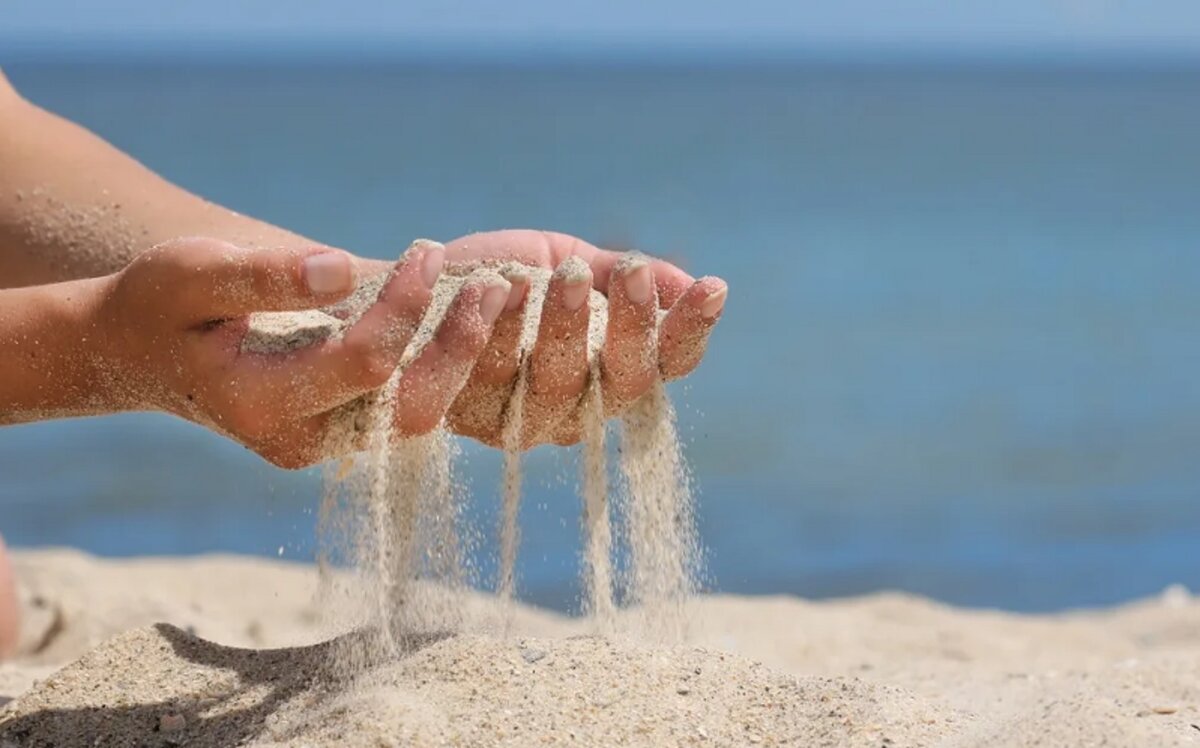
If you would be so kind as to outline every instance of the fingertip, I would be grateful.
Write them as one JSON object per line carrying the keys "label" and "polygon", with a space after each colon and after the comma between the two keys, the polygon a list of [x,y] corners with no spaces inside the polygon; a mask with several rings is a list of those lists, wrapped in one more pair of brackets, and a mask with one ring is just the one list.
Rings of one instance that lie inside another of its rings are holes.
{"label": "fingertip", "polygon": [[485,324],[489,326],[493,325],[508,302],[514,284],[502,278],[498,278],[489,282],[481,287],[479,305],[479,313]]}
{"label": "fingertip", "polygon": [[613,274],[614,278],[610,278],[610,297],[615,288],[619,287],[627,300],[632,303],[640,306],[649,303],[655,294],[653,269],[649,258],[640,253],[630,252],[621,257],[614,268]]}
{"label": "fingertip", "polygon": [[419,270],[422,281],[426,287],[432,289],[435,285],[444,267],[445,261],[446,249],[443,244],[429,239],[415,239],[406,252],[402,262],[406,262],[410,259],[409,255],[416,255],[415,260],[419,265]]}
{"label": "fingertip", "polygon": [[701,315],[705,320],[716,320],[723,310],[727,296],[727,289],[723,288],[709,295],[702,303],[700,307]]}
{"label": "fingertip", "polygon": [[503,310],[509,312],[517,310],[525,300],[530,282],[530,273],[521,267],[504,269],[502,276],[510,283],[510,289]]}
{"label": "fingertip", "polygon": [[355,277],[353,262],[349,254],[343,251],[334,249],[321,249],[305,257],[301,264],[301,273],[305,286],[310,294],[321,298],[342,297],[348,294],[354,289]]}
{"label": "fingertip", "polygon": [[685,376],[696,368],[703,356],[710,333],[723,310],[728,292],[727,284],[720,278],[708,276],[699,279],[689,287],[681,299],[667,314],[660,327],[659,334],[659,369],[664,379],[671,380]]}
{"label": "fingertip", "polygon": [[422,314],[432,297],[432,291],[443,269],[445,252],[441,244],[430,240],[418,239],[411,243],[394,265],[380,292],[378,300],[388,302],[394,306],[405,307],[410,314]]}
{"label": "fingertip", "polygon": [[564,260],[554,271],[551,281],[554,286],[560,288],[561,302],[567,311],[574,312],[581,308],[589,296],[592,286],[594,276],[591,267],[583,259],[576,255],[572,255]]}
{"label": "fingertip", "polygon": [[[480,350],[491,335],[493,326],[503,311],[512,287],[510,283],[497,273],[490,271],[478,271],[466,280],[456,294],[439,327],[439,335],[445,340],[456,340],[463,350],[474,348],[477,341]],[[470,340],[472,345],[463,345],[464,340]]]}
{"label": "fingertip", "polygon": [[593,276],[593,269],[584,258],[578,255],[570,255],[562,260],[553,270],[553,278],[568,282],[586,280],[591,280]]}
{"label": "fingertip", "polygon": [[715,276],[705,276],[695,282],[687,294],[689,300],[699,312],[701,317],[708,321],[714,321],[719,318],[724,308],[728,295],[728,287],[725,281]]}

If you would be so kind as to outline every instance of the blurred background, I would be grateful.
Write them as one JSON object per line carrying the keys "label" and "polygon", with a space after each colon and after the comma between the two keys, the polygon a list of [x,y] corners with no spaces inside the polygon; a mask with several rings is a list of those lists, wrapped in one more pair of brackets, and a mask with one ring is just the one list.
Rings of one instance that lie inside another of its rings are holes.
{"label": "blurred background", "polygon": [[[393,257],[415,236],[443,238],[499,227],[549,227],[615,246],[636,246],[730,281],[731,300],[703,367],[675,392],[699,493],[699,515],[713,590],[827,597],[898,588],[961,604],[1034,611],[1107,604],[1156,593],[1173,582],[1200,587],[1200,7],[1190,0],[986,0],[658,2],[351,0],[337,3],[8,0],[0,11],[0,63],[25,96],[90,128],[174,181],[222,204],[364,255]],[[160,415],[128,415],[0,429],[0,528],[14,546],[72,545],[105,555],[176,554],[221,550],[311,560],[319,473],[285,473],[200,428]],[[578,510],[572,454],[546,448],[530,454],[520,575],[525,599],[567,610],[577,607]],[[480,562],[485,584],[493,561],[499,456],[469,444],[462,469],[472,488],[471,516],[486,538]]]}

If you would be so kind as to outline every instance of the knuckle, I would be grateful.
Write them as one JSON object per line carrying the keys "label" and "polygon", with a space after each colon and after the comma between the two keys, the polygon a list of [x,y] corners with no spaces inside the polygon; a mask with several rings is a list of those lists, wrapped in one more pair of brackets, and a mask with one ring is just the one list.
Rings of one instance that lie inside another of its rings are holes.
{"label": "knuckle", "polygon": [[182,274],[188,270],[189,264],[194,265],[195,246],[193,242],[185,239],[174,239],[157,245],[141,255],[135,262],[143,260],[150,267],[165,273],[176,274]]}
{"label": "knuckle", "polygon": [[377,351],[371,351],[360,356],[356,364],[358,380],[362,385],[373,388],[382,386],[390,379],[392,372],[391,362]]}
{"label": "knuckle", "polygon": [[555,409],[574,399],[582,392],[582,385],[576,386],[575,382],[566,380],[556,377],[550,377],[531,375],[527,395],[527,399],[532,406],[544,409]]}
{"label": "knuckle", "polygon": [[178,269],[180,252],[178,246],[172,243],[163,243],[150,248],[133,259],[122,272],[122,278],[127,281],[135,281],[157,277],[168,277],[176,273]]}
{"label": "knuckle", "polygon": [[604,378],[604,398],[606,403],[610,402],[615,403],[630,402],[639,398],[649,387],[650,382],[646,378],[637,376],[623,376],[615,375],[615,372],[605,372],[610,375]]}
{"label": "knuckle", "polygon": [[477,418],[459,408],[453,408],[446,416],[447,427],[453,432],[458,435],[472,438],[490,446],[495,446],[495,430],[484,428]]}
{"label": "knuckle", "polygon": [[312,464],[311,460],[307,459],[301,451],[293,449],[287,449],[280,446],[271,446],[259,451],[259,455],[275,466],[287,470],[297,470],[305,468]]}
{"label": "knuckle", "polygon": [[576,431],[570,432],[560,432],[555,434],[553,438],[553,443],[558,446],[568,447],[578,443],[581,441],[580,434]]}
{"label": "knuckle", "polygon": [[578,350],[553,350],[535,351],[529,363],[530,389],[539,396],[571,396],[581,394],[589,376],[589,369],[586,353],[582,348]]}
{"label": "knuckle", "polygon": [[207,301],[207,295],[203,293],[201,274],[197,272],[205,264],[195,240],[175,239],[154,246],[133,259],[120,274],[120,284],[124,286],[169,293],[174,301],[183,306],[202,304]]}
{"label": "knuckle", "polygon": [[234,433],[242,436],[253,437],[261,435],[263,428],[262,420],[256,408],[242,401],[236,401],[229,404],[224,410],[222,418],[226,426],[230,428]]}
{"label": "knuckle", "polygon": [[253,294],[258,298],[266,299],[291,297],[300,295],[300,277],[297,269],[279,263],[279,255],[288,255],[280,252],[278,256],[258,253],[246,259],[250,264],[248,276],[248,283]]}
{"label": "knuckle", "polygon": [[490,337],[489,331],[483,326],[478,324],[457,324],[450,327],[442,343],[443,352],[449,357],[458,360],[473,360],[482,352]]}
{"label": "knuckle", "polygon": [[643,339],[648,337],[652,328],[651,320],[646,316],[637,312],[637,310],[627,310],[622,314],[614,314],[615,329],[619,337],[636,338],[639,342]]}
{"label": "knuckle", "polygon": [[389,367],[377,357],[369,357],[359,373],[359,380],[362,385],[369,388],[376,388],[381,387],[386,384],[391,375],[391,371]]}
{"label": "knuckle", "polygon": [[401,420],[399,430],[403,436],[418,436],[428,434],[438,427],[442,419],[440,415],[425,410],[414,413],[406,413]]}
{"label": "knuckle", "polygon": [[657,355],[651,356],[645,349],[622,345],[604,348],[601,359],[604,376],[618,386],[629,386],[638,384],[649,377],[656,368]]}
{"label": "knuckle", "polygon": [[322,456],[318,444],[311,433],[304,429],[277,432],[272,435],[246,441],[247,445],[260,456],[276,467],[288,470],[299,470],[310,466],[320,461]]}
{"label": "knuckle", "polygon": [[418,278],[405,277],[384,286],[380,292],[379,299],[388,305],[390,315],[400,324],[415,328],[427,311],[433,299],[433,294]]}
{"label": "knuckle", "polygon": [[394,363],[388,353],[376,342],[364,337],[359,337],[346,342],[348,362],[354,379],[365,386],[372,387],[382,386],[390,377],[394,368]]}
{"label": "knuckle", "polygon": [[668,358],[664,358],[660,363],[660,372],[663,377],[668,380],[678,379],[686,376],[692,372],[697,366],[700,360],[700,355],[686,355]]}

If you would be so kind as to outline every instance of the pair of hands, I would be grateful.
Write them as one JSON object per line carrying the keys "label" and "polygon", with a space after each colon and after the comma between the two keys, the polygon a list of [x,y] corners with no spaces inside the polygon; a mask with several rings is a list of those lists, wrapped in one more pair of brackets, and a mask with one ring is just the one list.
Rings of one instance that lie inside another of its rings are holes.
{"label": "pair of hands", "polygon": [[[593,286],[609,300],[607,339],[600,356],[604,402],[628,402],[639,398],[658,377],[683,377],[698,364],[706,335],[719,317],[727,293],[724,282],[711,276],[697,280],[671,264],[658,260],[619,266],[620,254],[601,250],[574,237],[550,232],[514,230],[471,235],[445,245],[419,244],[394,266],[328,248],[245,250],[215,239],[179,239],[149,250],[106,282],[96,311],[110,356],[100,375],[111,381],[124,407],[166,410],[227,434],[280,467],[297,468],[319,462],[329,421],[335,408],[387,382],[410,340],[396,330],[415,330],[431,299],[431,290],[445,263],[510,260],[551,270],[572,255],[586,261],[591,277],[555,276],[548,289],[536,342],[530,354],[523,446],[549,441],[568,444],[580,438],[573,411],[587,384],[588,295]],[[465,284],[431,342],[404,371],[399,384],[394,430],[403,435],[425,434],[444,420],[454,431],[496,446],[502,425],[498,417],[478,417],[489,394],[511,388],[520,366],[518,340],[529,281],[513,275],[505,285]],[[243,352],[241,344],[251,313],[326,308],[348,297],[360,276],[392,272],[374,304],[342,335],[287,354]],[[659,309],[668,310],[659,328]]]}

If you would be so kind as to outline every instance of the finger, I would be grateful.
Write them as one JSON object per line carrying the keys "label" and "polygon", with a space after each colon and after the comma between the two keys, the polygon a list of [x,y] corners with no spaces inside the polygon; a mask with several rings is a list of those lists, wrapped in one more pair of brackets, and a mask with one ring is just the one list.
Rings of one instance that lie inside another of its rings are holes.
{"label": "finger", "polygon": [[709,276],[697,280],[670,309],[659,327],[658,341],[659,371],[666,380],[684,377],[696,367],[704,354],[709,334],[721,315],[727,296],[727,286],[721,279]]}
{"label": "finger", "polygon": [[[552,232],[545,232],[554,255],[559,256],[562,252],[580,257],[586,261],[592,269],[594,278],[593,286],[606,295],[610,294],[610,280],[614,271],[627,253],[615,252],[598,248],[593,245],[569,235]],[[684,271],[671,263],[655,258],[643,256],[649,263],[654,277],[659,303],[664,308],[668,308],[675,303],[695,280]]]}
{"label": "finger", "polygon": [[526,297],[530,282],[530,273],[513,268],[502,272],[504,278],[512,285],[503,310],[493,326],[490,338],[472,370],[468,386],[480,385],[488,387],[511,384],[517,373],[520,362],[520,347]]}
{"label": "finger", "polygon": [[467,382],[455,398],[446,415],[448,425],[456,433],[477,438],[486,443],[501,431],[506,404],[513,388],[521,360],[521,340],[526,314],[530,313],[526,303],[529,293],[531,280],[529,272],[514,269],[502,271],[511,288],[505,308],[493,326],[491,336],[473,368]]}
{"label": "finger", "polygon": [[645,392],[657,377],[657,366],[655,341],[657,306],[651,264],[641,255],[631,254],[626,256],[614,267],[608,295],[609,313],[605,344],[601,352],[601,360],[603,395],[607,410],[618,409],[624,404],[636,399]]}
{"label": "finger", "polygon": [[398,434],[405,436],[427,433],[437,426],[465,384],[478,357],[487,343],[493,325],[504,307],[511,289],[511,284],[495,273],[479,273],[479,277],[466,282],[452,303],[433,338],[405,369],[397,384],[395,428]]}
{"label": "finger", "polygon": [[197,238],[177,240],[156,248],[150,262],[161,264],[171,291],[185,315],[198,322],[227,317],[235,317],[258,311],[282,311],[308,309],[337,301],[350,293],[354,286],[354,268],[352,256],[343,251],[326,247],[245,249],[217,239]]}
{"label": "finger", "polygon": [[548,441],[558,446],[571,446],[578,443],[583,440],[582,417],[572,419],[568,418],[561,421],[557,424],[549,438]]}
{"label": "finger", "polygon": [[419,241],[414,243],[396,265],[374,303],[342,335],[287,354],[255,354],[243,356],[244,364],[258,368],[257,377],[242,377],[248,381],[257,381],[265,391],[286,397],[289,411],[311,414],[326,410],[383,385],[399,363],[432,298],[432,291],[444,262],[444,248],[436,242]]}
{"label": "finger", "polygon": [[587,298],[591,290],[592,274],[586,262],[576,255],[563,261],[553,273],[543,305],[537,340],[529,360],[529,380],[523,404],[523,423],[524,441],[532,443],[569,413],[584,391],[588,376],[588,331],[590,312]]}
{"label": "finger", "polygon": [[[450,242],[447,248],[448,262],[467,262],[483,255],[501,257],[528,265],[549,268],[556,267],[569,256],[579,256],[592,267],[595,289],[607,294],[610,275],[624,253],[601,249],[574,236],[557,232],[532,230],[507,230],[466,236]],[[655,276],[660,303],[664,309],[670,307],[695,280],[681,269],[663,260],[648,258]]]}

